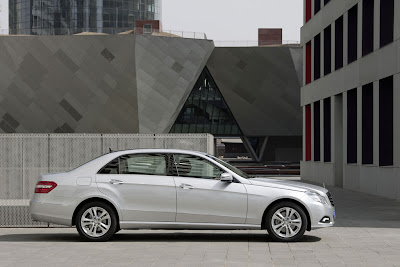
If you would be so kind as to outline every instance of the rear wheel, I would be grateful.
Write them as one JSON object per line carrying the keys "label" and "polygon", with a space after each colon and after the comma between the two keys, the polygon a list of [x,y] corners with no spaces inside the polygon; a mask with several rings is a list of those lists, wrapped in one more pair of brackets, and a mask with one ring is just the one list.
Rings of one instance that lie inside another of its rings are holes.
{"label": "rear wheel", "polygon": [[101,242],[109,240],[115,233],[117,229],[117,217],[114,211],[111,206],[105,203],[96,201],[84,204],[79,210],[76,217],[76,227],[78,232],[83,239],[87,241],[96,241]]}
{"label": "rear wheel", "polygon": [[299,240],[303,236],[306,229],[307,223],[307,217],[304,211],[298,204],[291,202],[281,202],[274,205],[268,212],[266,216],[266,228],[271,237],[276,241],[291,242]]}

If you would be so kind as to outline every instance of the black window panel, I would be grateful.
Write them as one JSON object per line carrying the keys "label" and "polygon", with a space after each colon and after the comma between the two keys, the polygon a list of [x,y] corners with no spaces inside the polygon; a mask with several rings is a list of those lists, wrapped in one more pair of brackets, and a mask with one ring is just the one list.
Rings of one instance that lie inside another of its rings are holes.
{"label": "black window panel", "polygon": [[328,27],[324,29],[324,75],[331,73],[331,26],[328,26]]}
{"label": "black window panel", "polygon": [[324,5],[325,5],[331,1],[329,0],[324,0]]}
{"label": "black window panel", "polygon": [[320,34],[318,34],[314,39],[314,80],[316,80],[320,78],[321,60],[321,45]]}
{"label": "black window panel", "polygon": [[331,100],[330,98],[326,98],[325,100],[324,98],[324,162],[331,162]]}
{"label": "black window panel", "polygon": [[315,14],[320,11],[321,7],[321,0],[314,0],[314,14]]}
{"label": "black window panel", "polygon": [[363,7],[362,28],[362,54],[363,56],[368,54],[372,52],[373,51],[374,31],[374,0],[363,0],[363,4],[362,9]]}
{"label": "black window panel", "polygon": [[357,89],[353,89],[349,91],[348,90],[347,97],[347,163],[357,163]]}
{"label": "black window panel", "polygon": [[357,41],[358,13],[358,5],[355,5],[354,7],[349,10],[348,15],[348,63],[350,63],[356,60],[357,60]]}
{"label": "black window panel", "polygon": [[199,78],[176,120],[169,133],[210,133],[214,135],[235,136],[241,136],[242,133],[234,117],[207,68],[205,68]]}
{"label": "black window panel", "polygon": [[373,83],[363,86],[362,93],[362,164],[373,164],[373,106]]}
{"label": "black window panel", "polygon": [[393,130],[393,76],[380,80],[379,101],[379,166],[393,166],[393,141],[394,137]]}
{"label": "black window panel", "polygon": [[98,173],[101,174],[119,174],[119,158],[116,158],[103,167]]}
{"label": "black window panel", "polygon": [[315,102],[314,105],[314,161],[320,161],[320,142],[321,144],[320,139],[320,102]]}
{"label": "black window panel", "polygon": [[393,38],[394,32],[394,0],[381,0],[380,3],[380,47],[384,46],[392,42],[393,42],[394,36]]}
{"label": "black window panel", "polygon": [[340,18],[335,21],[335,70],[339,69],[343,67],[343,39],[343,16],[340,17]]}

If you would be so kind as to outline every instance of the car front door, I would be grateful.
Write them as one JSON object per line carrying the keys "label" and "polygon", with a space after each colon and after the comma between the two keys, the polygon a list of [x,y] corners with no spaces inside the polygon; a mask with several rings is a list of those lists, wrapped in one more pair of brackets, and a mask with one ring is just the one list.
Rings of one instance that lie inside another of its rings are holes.
{"label": "car front door", "polygon": [[180,154],[174,155],[175,173],[175,181],[177,188],[177,222],[200,223],[235,224],[244,224],[246,220],[247,210],[247,193],[244,185],[237,182],[230,183],[219,181],[221,174],[225,172],[219,167],[205,158],[192,155]]}
{"label": "car front door", "polygon": [[122,221],[151,222],[174,222],[176,217],[176,189],[173,176],[168,175],[168,164],[170,156],[163,154],[133,154],[121,156],[111,162],[102,169],[96,176],[96,181],[101,192],[116,200],[122,212]]}

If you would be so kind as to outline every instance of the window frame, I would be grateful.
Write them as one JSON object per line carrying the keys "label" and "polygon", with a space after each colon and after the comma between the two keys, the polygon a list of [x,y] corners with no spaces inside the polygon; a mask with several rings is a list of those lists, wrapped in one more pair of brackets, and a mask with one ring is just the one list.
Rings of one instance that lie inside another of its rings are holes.
{"label": "window frame", "polygon": [[178,164],[175,159],[175,156],[179,156],[179,155],[195,157],[196,158],[201,159],[207,162],[211,165],[221,170],[223,172],[220,174],[227,173],[227,171],[222,167],[217,164],[216,164],[206,157],[204,157],[197,155],[181,153],[172,153],[173,166],[174,166],[176,170],[175,170],[177,175],[174,175],[175,177],[184,178],[202,179],[209,180],[220,180],[216,178],[209,178],[190,176],[183,176],[179,175],[179,171],[177,167]]}
{"label": "window frame", "polygon": [[[170,153],[130,153],[128,154],[123,154],[116,157],[111,160],[106,164],[98,170],[96,174],[105,175],[136,175],[157,176],[173,176],[172,172],[171,159],[172,154]],[[120,158],[124,156],[139,156],[142,155],[163,155],[165,159],[166,173],[165,175],[157,174],[148,174],[140,173],[124,174],[120,172]],[[118,173],[116,174],[111,174],[101,173],[102,170],[112,162],[117,159],[118,159]]]}

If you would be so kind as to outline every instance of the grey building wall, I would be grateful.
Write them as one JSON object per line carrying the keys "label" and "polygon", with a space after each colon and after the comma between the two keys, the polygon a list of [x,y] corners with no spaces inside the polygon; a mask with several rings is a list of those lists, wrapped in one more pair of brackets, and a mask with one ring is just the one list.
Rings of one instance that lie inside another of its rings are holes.
{"label": "grey building wall", "polygon": [[135,55],[135,35],[115,35],[113,36],[27,36],[14,37],[8,36],[0,38],[0,132],[35,133],[72,132],[101,133],[137,133],[139,129],[136,84]]}
{"label": "grey building wall", "polygon": [[246,136],[302,136],[302,115],[299,103],[300,93],[299,89],[302,83],[302,48],[286,47],[243,47],[241,48],[216,48],[210,58],[207,65],[216,83],[228,104],[241,129]]}
{"label": "grey building wall", "polygon": [[[299,87],[302,83],[302,49],[295,47],[266,47],[214,48],[213,41],[143,35],[82,35],[78,36],[8,36],[0,37],[0,133],[134,133],[157,134],[169,133],[204,68],[208,68],[244,135],[250,137],[283,137],[301,137],[301,116]],[[296,152],[292,153],[292,147],[281,146],[271,138],[268,146],[276,152],[268,153],[268,159],[272,160],[283,155],[300,154],[301,145],[295,145]],[[294,143],[277,138],[282,143]]]}
{"label": "grey building wall", "polygon": [[191,39],[128,35],[110,35],[106,36],[6,36],[0,38],[0,132],[13,133],[51,133],[55,132],[78,133],[168,133],[182,106],[203,68],[214,47],[212,41]]}
{"label": "grey building wall", "polygon": [[136,37],[136,58],[137,80],[139,119],[139,127],[140,133],[168,133],[176,119],[214,48],[213,41],[189,39],[161,37],[151,37],[144,35],[140,35]]}
{"label": "grey building wall", "polygon": [[[400,1],[394,1],[394,21],[393,42],[381,48],[380,43],[380,6],[381,0],[374,0],[374,30],[373,51],[369,54],[362,57],[363,0],[350,0],[346,1],[331,1],[325,6],[304,25],[301,30],[301,42],[303,46],[321,32],[323,41],[323,30],[331,24],[332,30],[332,41],[331,45],[333,54],[335,50],[335,20],[343,15],[344,33],[343,48],[343,68],[335,71],[334,54],[332,58],[332,73],[323,76],[323,51],[321,47],[321,78],[301,87],[301,104],[305,110],[306,104],[311,106],[311,119],[313,116],[316,102],[320,102],[321,124],[321,133],[323,133],[323,99],[328,98],[331,102],[331,141],[331,162],[315,161],[313,155],[310,161],[301,161],[301,173],[302,179],[338,186],[353,190],[395,199],[400,199],[400,134],[400,110],[399,106],[400,94]],[[393,136],[393,166],[380,167],[379,162],[379,125],[387,123],[387,121],[379,119],[379,80],[393,75]],[[362,164],[362,104],[363,86],[373,83],[373,152],[373,164]],[[348,90],[357,89],[357,163],[347,163],[347,100]],[[348,12],[355,4],[358,4],[358,11],[357,60],[347,65],[347,56],[348,42],[347,38]],[[313,132],[314,123],[312,123],[311,152],[315,147]],[[321,149],[320,154],[324,155],[324,138],[321,134]],[[314,76],[314,66],[311,73],[312,80]],[[312,41],[312,52],[314,44]]]}

